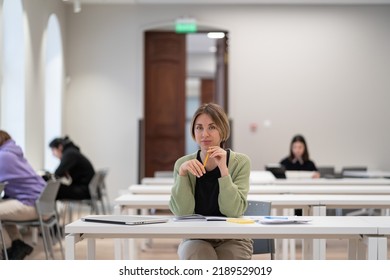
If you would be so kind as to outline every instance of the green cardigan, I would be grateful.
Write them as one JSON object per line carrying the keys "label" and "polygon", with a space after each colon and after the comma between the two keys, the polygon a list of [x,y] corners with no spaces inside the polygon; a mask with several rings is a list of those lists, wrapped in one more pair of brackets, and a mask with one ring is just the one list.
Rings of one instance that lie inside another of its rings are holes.
{"label": "green cardigan", "polygon": [[[218,200],[220,212],[227,217],[241,217],[247,208],[247,194],[249,190],[250,160],[247,155],[230,151],[230,155],[228,165],[229,175],[218,179],[219,185],[219,195]],[[179,176],[179,169],[182,163],[192,159],[196,159],[197,153],[184,156],[177,160],[174,167],[174,184],[171,191],[171,196],[169,206],[173,214],[178,215],[194,214],[195,204],[195,199],[194,194],[195,190],[196,176],[189,173],[185,176]]]}

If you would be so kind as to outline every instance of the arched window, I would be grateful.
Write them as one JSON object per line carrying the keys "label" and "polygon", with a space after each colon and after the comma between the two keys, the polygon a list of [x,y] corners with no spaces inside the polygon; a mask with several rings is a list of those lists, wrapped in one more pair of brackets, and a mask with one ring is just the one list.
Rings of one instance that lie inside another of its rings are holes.
{"label": "arched window", "polygon": [[20,0],[4,0],[3,5],[3,39],[2,68],[3,76],[1,92],[1,128],[10,133],[17,143],[24,151],[25,145],[25,71],[24,32],[23,25],[24,21],[22,4]]}
{"label": "arched window", "polygon": [[44,141],[45,145],[44,149],[45,153],[45,160],[44,165],[46,170],[52,171],[58,164],[57,159],[53,157],[48,146],[49,143],[53,138],[61,136],[62,128],[62,107],[63,85],[63,52],[60,27],[57,16],[53,14],[49,18],[46,34],[45,65],[45,106]]}

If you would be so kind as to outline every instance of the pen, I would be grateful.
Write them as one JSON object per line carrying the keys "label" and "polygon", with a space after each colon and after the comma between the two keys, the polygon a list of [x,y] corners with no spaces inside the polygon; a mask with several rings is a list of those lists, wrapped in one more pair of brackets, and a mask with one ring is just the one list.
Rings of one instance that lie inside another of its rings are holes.
{"label": "pen", "polygon": [[288,220],[288,217],[284,217],[270,216],[266,216],[263,218],[268,219],[276,219],[281,220],[279,219]]}
{"label": "pen", "polygon": [[205,167],[207,163],[209,156],[209,152],[207,152],[203,166]]}

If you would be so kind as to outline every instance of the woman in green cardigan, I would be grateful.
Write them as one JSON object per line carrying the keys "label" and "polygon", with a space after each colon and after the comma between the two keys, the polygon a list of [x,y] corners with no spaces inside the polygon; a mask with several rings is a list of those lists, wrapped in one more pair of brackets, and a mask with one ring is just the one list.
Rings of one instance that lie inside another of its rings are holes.
{"label": "woman in green cardigan", "polygon": [[[169,206],[172,212],[176,215],[200,214],[206,216],[241,217],[247,208],[247,195],[249,188],[250,160],[246,155],[234,152],[223,147],[230,134],[230,129],[228,119],[223,109],[217,104],[210,103],[202,105],[195,113],[191,123],[191,130],[192,136],[200,148],[196,153],[184,156],[177,160],[174,167],[174,182]],[[179,259],[252,259],[252,239],[187,239],[181,242],[178,251]]]}

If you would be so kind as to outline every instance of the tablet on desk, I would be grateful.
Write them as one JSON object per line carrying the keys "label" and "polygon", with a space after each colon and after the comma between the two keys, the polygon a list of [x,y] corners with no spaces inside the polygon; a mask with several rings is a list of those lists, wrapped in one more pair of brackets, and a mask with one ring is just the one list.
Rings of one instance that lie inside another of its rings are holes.
{"label": "tablet on desk", "polygon": [[129,225],[144,225],[148,224],[165,223],[169,221],[169,219],[167,218],[160,217],[142,216],[138,216],[118,215],[97,215],[93,216],[87,216],[80,219],[85,222],[108,223],[112,224]]}

